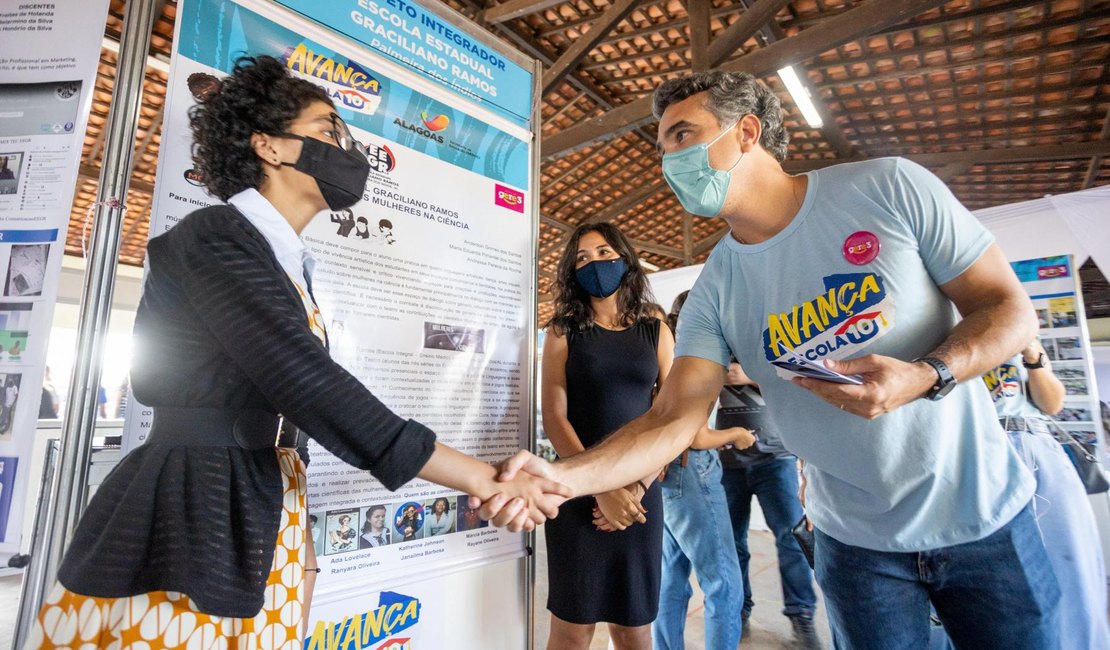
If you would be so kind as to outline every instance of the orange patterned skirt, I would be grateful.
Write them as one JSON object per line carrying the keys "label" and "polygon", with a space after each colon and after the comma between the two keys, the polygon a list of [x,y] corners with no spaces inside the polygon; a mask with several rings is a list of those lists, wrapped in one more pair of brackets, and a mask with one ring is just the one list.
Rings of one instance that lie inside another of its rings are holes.
{"label": "orange patterned skirt", "polygon": [[25,648],[96,648],[158,650],[165,648],[295,650],[302,647],[300,636],[303,614],[307,518],[305,465],[294,449],[278,448],[277,452],[284,486],[283,508],[274,558],[266,589],[264,607],[254,618],[234,618],[209,615],[200,611],[188,596],[177,592],[154,592],[123,598],[101,598],[74,594],[57,583],[43,606]]}

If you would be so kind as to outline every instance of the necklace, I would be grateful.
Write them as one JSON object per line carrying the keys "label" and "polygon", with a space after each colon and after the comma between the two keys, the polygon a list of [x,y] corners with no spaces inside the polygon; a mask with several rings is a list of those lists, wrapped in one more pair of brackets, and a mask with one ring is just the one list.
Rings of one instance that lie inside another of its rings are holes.
{"label": "necklace", "polygon": [[615,323],[603,323],[600,319],[595,318],[594,323],[606,330],[618,331],[624,329]]}

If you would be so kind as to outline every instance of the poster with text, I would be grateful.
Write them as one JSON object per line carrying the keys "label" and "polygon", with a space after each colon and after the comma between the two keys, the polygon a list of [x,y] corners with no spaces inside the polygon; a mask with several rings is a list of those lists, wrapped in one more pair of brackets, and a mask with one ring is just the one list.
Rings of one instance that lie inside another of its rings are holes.
{"label": "poster with text", "polygon": [[[532,134],[509,120],[451,96],[449,91],[284,8],[267,3],[224,0],[182,0],[178,14],[150,236],[162,234],[197,208],[217,202],[206,193],[192,166],[187,112],[204,88],[227,73],[242,53],[275,56],[295,75],[325,88],[372,164],[363,200],[348,210],[321,213],[301,234],[316,258],[312,287],[328,330],[332,356],[396,413],[425,423],[445,443],[484,460],[497,461],[528,445],[530,422],[533,239]],[[383,588],[403,595],[405,586],[436,575],[524,555],[523,536],[491,528],[467,507],[467,496],[418,480],[390,493],[367,472],[357,471],[312,442],[309,475],[310,533],[322,571],[316,584],[310,628],[328,616],[335,620],[393,605],[365,601]],[[127,422],[129,445],[140,444],[149,423],[149,409],[135,409]],[[447,647],[433,642],[419,647]]]}
{"label": "poster with text", "polygon": [[0,453],[4,466],[0,491],[0,556],[19,550],[26,491],[38,485],[38,477],[27,476],[41,397],[43,373],[69,219],[107,15],[108,0],[86,0],[82,2],[0,2],[0,271],[3,283],[0,298]]}
{"label": "poster with text", "polygon": [[1070,255],[1049,257],[1012,262],[1012,266],[1034,304],[1039,323],[1039,337],[1051,364],[1053,373],[1060,379],[1065,389],[1064,407],[1054,418],[1063,428],[1082,441],[1093,444],[1101,444],[1103,432],[1089,336],[1078,278]]}

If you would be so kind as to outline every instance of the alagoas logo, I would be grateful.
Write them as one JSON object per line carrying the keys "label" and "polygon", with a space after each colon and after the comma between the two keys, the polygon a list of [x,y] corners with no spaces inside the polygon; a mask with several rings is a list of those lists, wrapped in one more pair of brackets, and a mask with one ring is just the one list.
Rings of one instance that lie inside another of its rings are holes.
{"label": "alagoas logo", "polygon": [[305,642],[304,650],[412,650],[411,634],[401,638],[400,633],[413,627],[420,622],[421,605],[419,599],[393,592],[383,591],[379,597],[379,605],[376,609],[344,618],[337,622],[318,621],[311,635]]}
{"label": "alagoas logo", "polygon": [[1006,399],[1015,397],[1021,393],[1021,381],[1019,369],[1014,364],[1005,363],[983,375],[983,379],[995,403]]}
{"label": "alagoas logo", "polygon": [[445,142],[444,136],[434,131],[424,127],[412,124],[400,117],[394,118],[394,125],[402,129],[408,130],[421,136],[441,144]]}
{"label": "alagoas logo", "polygon": [[[764,352],[768,361],[789,361],[795,352],[814,362],[826,358],[841,359],[861,350],[873,341],[890,331],[894,327],[895,307],[893,297],[888,296],[882,277],[874,273],[832,275],[824,277],[824,292],[813,299],[793,306],[789,311],[769,313],[767,317],[767,326],[763,333]],[[795,375],[778,368],[779,375],[788,379]]]}
{"label": "alagoas logo", "polygon": [[293,48],[287,49],[284,58],[284,63],[295,75],[309,80],[323,88],[335,104],[369,115],[374,114],[379,106],[381,86],[380,82],[368,72],[352,61],[341,63],[324,54],[317,54],[302,43]]}
{"label": "alagoas logo", "polygon": [[423,124],[431,131],[436,132],[446,129],[450,122],[448,115],[440,114],[430,118],[425,110],[420,113]]}

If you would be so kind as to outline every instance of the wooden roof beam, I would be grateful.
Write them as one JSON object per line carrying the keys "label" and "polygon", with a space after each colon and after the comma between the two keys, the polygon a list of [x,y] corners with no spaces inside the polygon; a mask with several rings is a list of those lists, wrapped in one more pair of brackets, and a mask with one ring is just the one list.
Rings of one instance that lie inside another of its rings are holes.
{"label": "wooden roof beam", "polygon": [[585,35],[575,40],[569,49],[563,52],[559,57],[543,75],[541,97],[546,95],[561,83],[565,76],[575,69],[578,65],[616,25],[626,18],[637,6],[639,0],[615,0],[603,14],[590,24],[590,28]]}
{"label": "wooden roof beam", "polygon": [[509,0],[498,5],[487,8],[478,16],[490,24],[497,24],[546,10],[561,4],[565,0]]}
{"label": "wooden roof beam", "polygon": [[[744,71],[761,76],[787,65],[801,61],[848,42],[856,40],[942,4],[945,0],[869,0],[863,4],[801,33],[745,55],[721,68],[737,72]],[[599,141],[606,140],[652,120],[652,97],[645,96],[610,112],[545,138],[541,146],[542,155],[548,159],[583,148]]]}
{"label": "wooden roof beam", "polygon": [[[1102,164],[1103,156],[1093,156],[1090,162],[1086,176],[1082,185],[1081,189],[1086,189],[1091,188],[1098,177]],[[1103,143],[1110,139],[1110,111],[1109,109],[1104,120],[1099,138]]]}
{"label": "wooden roof beam", "polygon": [[[1056,160],[1078,159],[1110,155],[1110,139],[1090,142],[976,150],[920,154],[909,154],[901,156],[928,167],[942,167],[951,163],[964,162],[974,164],[1026,162],[1036,162]],[[870,159],[867,157],[855,157],[848,159],[833,159],[789,161],[782,166],[789,173],[801,173],[845,162],[856,162]]]}
{"label": "wooden roof beam", "polygon": [[708,53],[711,25],[711,0],[687,0],[686,5],[689,21],[689,25],[691,66],[694,71],[704,71],[710,67]]}

